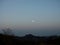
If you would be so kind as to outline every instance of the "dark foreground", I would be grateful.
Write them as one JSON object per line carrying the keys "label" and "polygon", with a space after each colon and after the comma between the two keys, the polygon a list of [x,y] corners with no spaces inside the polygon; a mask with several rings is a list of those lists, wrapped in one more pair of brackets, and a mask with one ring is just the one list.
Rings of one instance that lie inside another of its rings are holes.
{"label": "dark foreground", "polygon": [[0,34],[0,45],[60,45],[60,36],[56,36],[44,37],[34,36],[30,34],[23,37],[19,37],[15,36],[7,35]]}

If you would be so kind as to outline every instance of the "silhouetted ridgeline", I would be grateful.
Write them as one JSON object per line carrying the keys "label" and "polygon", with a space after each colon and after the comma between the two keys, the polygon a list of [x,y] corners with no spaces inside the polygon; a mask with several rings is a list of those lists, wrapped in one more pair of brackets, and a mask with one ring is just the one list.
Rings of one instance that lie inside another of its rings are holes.
{"label": "silhouetted ridgeline", "polygon": [[44,37],[34,36],[31,34],[29,34],[25,36],[21,37],[9,35],[6,35],[0,34],[0,45],[60,45],[60,36],[56,36]]}

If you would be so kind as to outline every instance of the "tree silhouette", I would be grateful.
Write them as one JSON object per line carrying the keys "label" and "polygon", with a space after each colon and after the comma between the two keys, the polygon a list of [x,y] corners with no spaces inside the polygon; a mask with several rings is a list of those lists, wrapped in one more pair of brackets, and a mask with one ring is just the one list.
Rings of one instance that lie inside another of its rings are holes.
{"label": "tree silhouette", "polygon": [[9,28],[5,29],[2,29],[3,33],[6,35],[13,35],[13,33],[11,29]]}

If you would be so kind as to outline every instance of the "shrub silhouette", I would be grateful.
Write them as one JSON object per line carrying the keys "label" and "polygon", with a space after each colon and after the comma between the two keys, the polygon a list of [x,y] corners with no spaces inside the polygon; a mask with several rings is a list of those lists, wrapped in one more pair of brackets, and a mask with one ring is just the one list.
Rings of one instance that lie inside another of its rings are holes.
{"label": "shrub silhouette", "polygon": [[3,33],[3,34],[8,35],[14,35],[11,29],[9,28],[5,29],[2,29]]}

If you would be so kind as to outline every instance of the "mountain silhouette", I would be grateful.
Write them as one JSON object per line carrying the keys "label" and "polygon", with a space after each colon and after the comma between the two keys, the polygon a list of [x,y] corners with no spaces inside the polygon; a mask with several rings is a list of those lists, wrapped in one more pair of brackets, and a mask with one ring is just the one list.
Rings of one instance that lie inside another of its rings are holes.
{"label": "mountain silhouette", "polygon": [[51,36],[47,37],[35,36],[31,34],[28,34],[22,37],[17,36],[9,35],[0,34],[0,45],[60,45],[60,36]]}
{"label": "mountain silhouette", "polygon": [[23,37],[25,37],[30,38],[35,37],[35,36],[31,34],[28,34]]}

